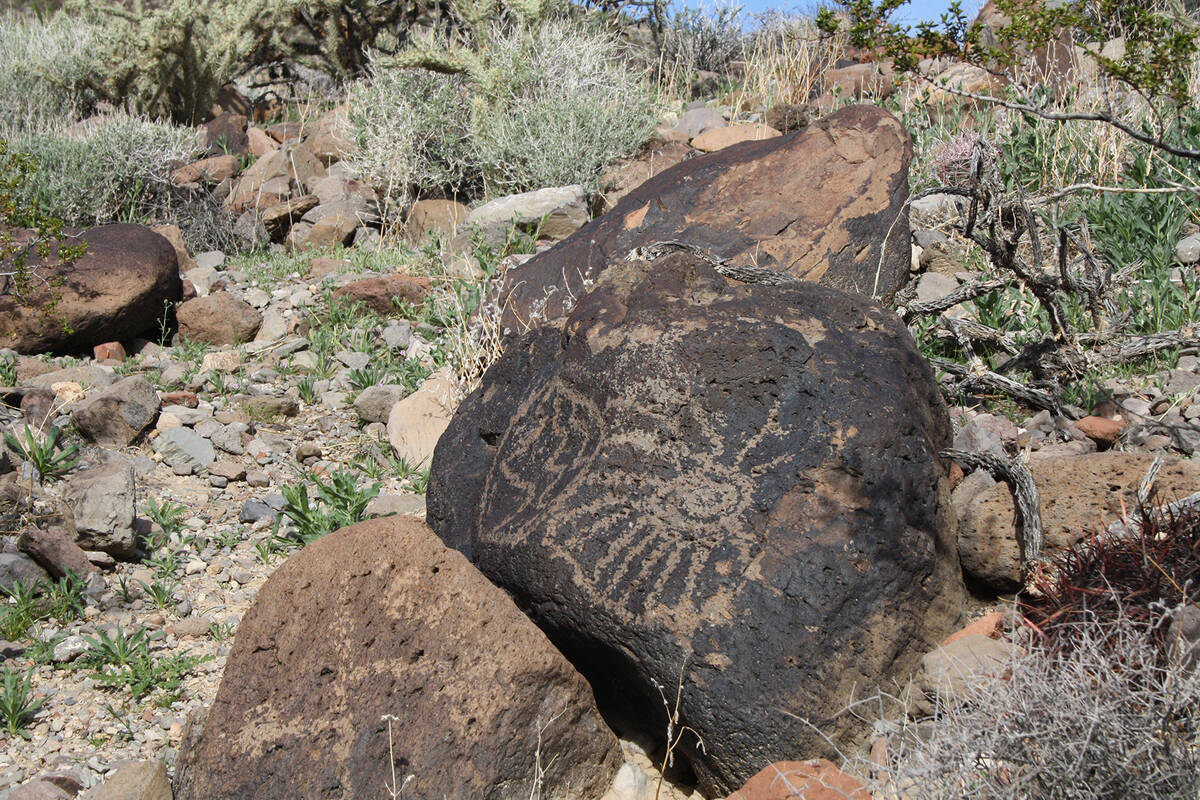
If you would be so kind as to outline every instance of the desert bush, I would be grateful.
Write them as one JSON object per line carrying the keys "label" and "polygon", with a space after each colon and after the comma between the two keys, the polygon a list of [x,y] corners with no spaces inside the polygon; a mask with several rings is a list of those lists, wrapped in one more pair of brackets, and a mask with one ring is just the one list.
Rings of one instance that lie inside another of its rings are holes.
{"label": "desert bush", "polygon": [[601,33],[584,31],[560,20],[544,24],[534,33],[516,32],[498,38],[493,55],[494,68],[512,79],[500,82],[495,102],[483,106],[476,120],[474,138],[487,191],[500,194],[577,183],[594,190],[606,164],[637,149],[648,138],[656,117],[654,104],[640,77],[629,73],[617,57],[615,39]]}
{"label": "desert bush", "polygon": [[64,121],[73,121],[85,114],[93,99],[85,88],[86,77],[94,65],[93,30],[60,16],[44,21],[33,20],[11,13],[0,14],[0,137],[11,137],[56,126]]}
{"label": "desert bush", "polygon": [[247,68],[286,61],[319,70],[340,81],[359,75],[366,65],[364,46],[395,51],[409,26],[417,22],[423,13],[417,3],[328,0],[173,0],[157,3],[74,0],[66,8],[94,26],[95,59],[86,83],[99,97],[135,112],[190,123],[206,116],[220,87]]}
{"label": "desert bush", "polygon": [[74,226],[87,226],[117,221],[141,221],[170,205],[168,197],[172,190],[169,177],[172,164],[190,160],[196,153],[195,134],[189,129],[121,114],[114,114],[90,120],[66,133],[30,135],[14,140],[13,147],[34,155],[39,165],[37,178],[18,190],[23,201]]}
{"label": "desert bush", "polygon": [[382,57],[375,62],[374,78],[351,89],[350,126],[360,151],[353,162],[358,172],[385,191],[395,207],[405,205],[414,195],[448,193],[470,198],[478,193],[499,194],[576,183],[595,188],[603,167],[610,161],[637,148],[649,134],[654,118],[652,98],[640,78],[625,71],[617,58],[615,41],[605,33],[585,30],[565,21],[549,21],[537,27],[493,27],[484,56],[461,47],[440,54],[431,48],[401,63]]}
{"label": "desert bush", "polygon": [[723,3],[708,9],[682,7],[671,14],[661,36],[660,59],[663,73],[679,72],[686,78],[701,70],[724,74],[731,62],[743,56],[743,34],[741,16],[741,7]]}
{"label": "desert bush", "polygon": [[414,189],[426,192],[471,193],[478,189],[479,176],[471,148],[471,114],[466,77],[416,70],[380,67],[374,69],[371,79],[358,82],[350,88],[348,121],[357,149],[350,162],[359,175],[379,188],[392,205],[390,217],[396,215],[396,204],[404,205]]}

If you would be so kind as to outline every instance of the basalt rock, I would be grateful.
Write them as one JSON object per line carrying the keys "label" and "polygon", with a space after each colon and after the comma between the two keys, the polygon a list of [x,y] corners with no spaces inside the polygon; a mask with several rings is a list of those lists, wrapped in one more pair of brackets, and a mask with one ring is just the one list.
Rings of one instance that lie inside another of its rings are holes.
{"label": "basalt rock", "polygon": [[958,622],[962,587],[948,503],[947,468],[936,453],[951,442],[948,415],[930,371],[900,321],[867,298],[805,282],[781,287],[734,284],[691,255],[673,254],[654,261],[612,264],[560,327],[547,325],[514,342],[459,410],[435,454],[428,500],[430,525],[450,544],[468,553],[487,577],[507,590],[585,674],[613,712],[650,735],[661,735],[659,685],[673,693],[683,667],[681,723],[698,731],[707,749],[680,748],[709,792],[741,786],[765,764],[799,753],[818,756],[829,751],[817,728],[845,746],[863,732],[851,714],[839,714],[852,697],[903,680]]}
{"label": "basalt rock", "polygon": [[908,169],[912,150],[910,138],[894,115],[873,106],[850,106],[788,136],[749,141],[685,161],[658,174],[624,196],[614,209],[551,249],[508,272],[494,296],[504,306],[503,327],[515,334],[567,315],[573,303],[608,265],[622,260],[632,249],[661,241],[676,240],[703,247],[736,266],[758,266],[800,279],[888,300],[907,281],[911,256],[907,213]]}

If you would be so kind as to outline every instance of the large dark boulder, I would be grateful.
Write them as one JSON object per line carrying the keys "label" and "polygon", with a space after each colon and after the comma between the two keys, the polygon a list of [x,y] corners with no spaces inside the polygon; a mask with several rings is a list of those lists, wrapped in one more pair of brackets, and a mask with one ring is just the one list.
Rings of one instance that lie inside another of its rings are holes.
{"label": "large dark boulder", "polygon": [[[86,242],[86,253],[73,263],[62,265],[54,251],[48,259],[31,252],[26,265],[35,273],[30,292],[20,303],[14,296],[15,282],[0,277],[0,348],[7,347],[23,353],[91,351],[99,343],[129,340],[155,327],[163,316],[165,305],[180,300],[182,287],[175,250],[166,238],[140,225],[116,224],[93,228],[64,238],[64,246]],[[0,272],[10,271],[0,262]]]}
{"label": "large dark boulder", "polygon": [[623,197],[614,209],[550,249],[508,272],[496,296],[504,306],[503,327],[519,334],[539,324],[560,318],[608,265],[625,257],[632,249],[660,241],[677,240],[704,247],[736,266],[756,266],[782,272],[799,279],[888,300],[907,280],[911,259],[906,208],[911,141],[899,120],[877,106],[849,106],[791,135],[742,143],[683,162],[656,175]]}
{"label": "large dark boulder", "polygon": [[271,576],[242,622],[213,705],[202,724],[189,727],[179,757],[174,788],[176,800],[372,798],[389,796],[385,787],[413,775],[399,797],[524,800],[530,796],[537,758],[545,770],[540,795],[548,800],[590,800],[608,790],[621,759],[618,741],[600,719],[589,685],[508,598],[456,552],[445,547],[420,520],[386,516],[333,533],[299,551]]}
{"label": "large dark boulder", "polygon": [[514,342],[461,407],[435,452],[428,501],[430,525],[449,543],[469,553],[486,576],[506,589],[586,675],[614,712],[652,736],[662,736],[660,685],[672,696],[683,665],[682,722],[701,734],[708,752],[681,747],[707,789],[728,792],[774,760],[829,751],[824,739],[796,717],[806,718],[835,741],[846,745],[863,732],[852,714],[837,715],[851,700],[879,686],[894,690],[958,621],[963,590],[951,527],[945,465],[936,454],[952,441],[948,415],[929,369],[895,316],[864,297],[801,282],[783,288],[729,283],[704,262],[679,253],[655,261],[611,264],[559,329],[549,325]]}

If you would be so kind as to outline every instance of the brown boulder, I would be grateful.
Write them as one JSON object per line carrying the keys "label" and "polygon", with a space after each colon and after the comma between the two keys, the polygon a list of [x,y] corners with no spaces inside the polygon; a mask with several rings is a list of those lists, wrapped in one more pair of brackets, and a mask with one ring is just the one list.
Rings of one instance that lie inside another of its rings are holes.
{"label": "brown boulder", "polygon": [[248,122],[246,117],[240,113],[226,112],[220,114],[197,128],[199,146],[212,155],[242,155],[248,152],[249,144],[246,131]]}
{"label": "brown boulder", "polygon": [[846,748],[863,733],[862,723],[843,711],[850,698],[906,678],[922,655],[958,626],[963,587],[954,542],[945,466],[936,454],[951,441],[947,411],[927,364],[895,315],[861,296],[801,282],[784,287],[736,284],[701,260],[678,253],[654,261],[612,264],[559,328],[549,325],[512,342],[457,412],[435,451],[427,500],[429,523],[447,543],[469,553],[488,578],[505,588],[592,681],[599,697],[647,735],[658,735],[660,721],[645,712],[659,700],[657,685],[674,690],[684,664],[680,723],[698,731],[707,751],[681,747],[706,792],[735,788],[772,761],[800,752],[826,755],[831,748],[818,729]]}
{"label": "brown boulder", "polygon": [[174,787],[176,800],[220,798],[378,797],[393,778],[408,782],[403,796],[494,799],[529,798],[536,758],[544,769],[541,798],[598,798],[606,791],[621,760],[618,742],[601,721],[587,684],[502,591],[490,584],[460,554],[444,547],[422,522],[405,516],[375,519],[326,536],[289,559],[268,580],[241,624],[213,705],[199,733],[194,729],[182,745]]}
{"label": "brown boulder", "polygon": [[62,578],[68,571],[82,576],[98,571],[67,531],[60,527],[53,526],[46,529],[28,529],[21,533],[17,542],[18,549],[29,556],[41,566],[54,578]]}
{"label": "brown boulder", "polygon": [[262,315],[249,304],[227,292],[219,291],[203,297],[198,297],[181,304],[177,308],[178,333],[180,337],[215,345],[231,345],[252,341],[262,321]]}
{"label": "brown boulder", "polygon": [[849,106],[788,136],[743,143],[684,162],[651,178],[629,194],[610,212],[587,225],[566,240],[507,273],[495,295],[504,305],[502,325],[516,334],[564,316],[583,291],[610,264],[619,262],[634,248],[665,240],[677,240],[707,248],[736,266],[756,266],[785,273],[792,277],[888,300],[907,281],[911,257],[907,216],[908,170],[912,149],[909,136],[895,116],[874,106]]}
{"label": "brown boulder", "polygon": [[[1046,554],[1076,544],[1091,531],[1101,529],[1122,517],[1122,501],[1127,512],[1137,509],[1137,491],[1155,456],[1112,451],[1078,456],[1031,456],[1030,468],[1038,490]],[[1020,557],[1014,519],[1015,514],[1012,493],[1005,482],[972,487],[967,480],[955,491],[955,507],[959,509],[958,546],[964,572],[997,591],[1010,591],[1020,586]],[[1188,495],[1200,488],[1200,463],[1188,459],[1172,458],[1163,465],[1153,485],[1164,502]]]}
{"label": "brown boulder", "polygon": [[140,225],[118,224],[94,228],[66,238],[64,245],[86,242],[87,252],[73,264],[62,265],[55,254],[44,260],[32,253],[27,264],[49,283],[38,282],[22,304],[12,296],[13,287],[0,278],[0,348],[8,347],[21,353],[68,352],[88,351],[102,342],[129,340],[156,326],[166,304],[177,301],[182,293],[176,253],[167,239]]}
{"label": "brown boulder", "polygon": [[687,136],[680,139],[656,139],[629,161],[615,165],[607,170],[602,179],[602,184],[608,187],[602,196],[603,210],[607,212],[629,193],[654,176],[680,163],[690,153],[694,152],[687,142]]}
{"label": "brown boulder", "polygon": [[418,243],[433,235],[440,237],[444,243],[449,241],[454,235],[459,224],[464,221],[471,211],[466,206],[453,200],[435,199],[424,199],[416,202],[409,211],[405,224],[405,232],[410,241]]}
{"label": "brown boulder", "polygon": [[430,278],[394,274],[363,279],[349,283],[335,290],[334,297],[350,301],[357,301],[362,303],[369,309],[382,316],[391,316],[398,313],[397,303],[408,302],[418,305],[424,302],[431,290]]}

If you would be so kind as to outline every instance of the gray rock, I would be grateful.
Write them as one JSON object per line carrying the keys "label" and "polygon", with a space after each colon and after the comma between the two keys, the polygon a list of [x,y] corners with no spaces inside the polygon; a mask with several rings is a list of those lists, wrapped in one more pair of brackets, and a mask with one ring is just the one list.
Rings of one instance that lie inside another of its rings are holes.
{"label": "gray rock", "polygon": [[189,468],[192,472],[206,468],[215,458],[215,452],[212,443],[190,429],[183,427],[170,429],[161,433],[154,441],[154,448],[163,458],[164,462],[173,468]]}
{"label": "gray rock", "polygon": [[0,590],[9,592],[17,583],[31,586],[49,577],[45,570],[27,555],[18,552],[14,553],[0,553]]}
{"label": "gray rock", "polygon": [[515,223],[518,228],[531,232],[536,230],[539,237],[556,241],[565,238],[588,222],[589,213],[585,189],[579,185],[547,188],[525,193],[497,198],[473,210],[459,228],[455,249],[462,250],[458,241],[464,234],[469,237],[475,229],[481,231],[486,242],[501,243],[506,240],[510,228]]}
{"label": "gray rock", "polygon": [[703,106],[687,110],[673,129],[690,137],[695,137],[709,130],[726,127],[727,123],[722,115],[715,110],[706,106]]}
{"label": "gray rock", "polygon": [[917,301],[926,302],[942,298],[956,290],[959,285],[957,280],[952,277],[938,273],[925,273],[918,278],[916,287]]}
{"label": "gray rock", "polygon": [[63,491],[64,502],[72,509],[76,530],[76,542],[86,550],[98,550],[123,558],[133,557],[136,552],[136,534],[134,528],[135,506],[135,488],[133,466],[125,460],[114,460],[99,466],[76,473],[69,478]]}
{"label": "gray rock", "polygon": [[223,266],[226,257],[224,253],[220,251],[208,251],[194,255],[194,260],[197,266],[214,269],[218,269]]}
{"label": "gray rock", "polygon": [[1192,234],[1180,240],[1177,244],[1175,250],[1175,256],[1177,260],[1184,264],[1194,264],[1200,261],[1200,234]]}
{"label": "gray rock", "polygon": [[257,287],[253,287],[246,290],[243,294],[243,300],[250,305],[258,309],[265,308],[270,302],[270,296],[263,290]]}
{"label": "gray rock", "polygon": [[411,516],[423,518],[426,512],[425,499],[424,495],[410,494],[383,494],[375,497],[368,504],[365,510],[366,518],[392,515]]}
{"label": "gray rock", "polygon": [[128,762],[122,765],[101,784],[81,794],[79,800],[172,800],[172,790],[165,764],[157,760]]}
{"label": "gray rock", "polygon": [[239,514],[239,521],[246,523],[252,523],[262,519],[266,519],[273,520],[277,517],[279,512],[261,500],[255,499],[249,499],[245,501]]}
{"label": "gray rock", "polygon": [[211,443],[225,452],[236,455],[241,455],[245,453],[245,448],[241,434],[248,431],[248,426],[241,422],[234,422],[223,426],[211,434]]}
{"label": "gray rock", "polygon": [[89,646],[83,636],[79,635],[71,635],[64,639],[54,647],[52,657],[54,662],[59,663],[70,662],[87,651]]}
{"label": "gray rock", "polygon": [[370,363],[371,355],[363,352],[349,351],[338,351],[333,355],[336,359],[350,369],[360,369],[365,367]]}
{"label": "gray rock", "polygon": [[78,383],[86,389],[93,388],[107,388],[116,382],[113,372],[109,369],[94,365],[86,365],[57,370],[39,375],[28,380],[22,381],[22,385],[49,389],[53,384],[61,382],[73,382]]}
{"label": "gray rock", "polygon": [[263,312],[263,320],[255,339],[256,342],[274,342],[282,339],[288,334],[288,320],[278,308],[272,307]]}
{"label": "gray rock", "polygon": [[1014,658],[1014,647],[1010,642],[993,639],[977,633],[963,637],[924,656],[922,663],[920,686],[926,696],[951,703],[958,698],[974,683],[987,678],[1001,679]]}
{"label": "gray rock", "polygon": [[238,218],[233,227],[233,232],[243,243],[247,249],[256,249],[267,244],[270,239],[260,213],[253,209],[245,212]]}
{"label": "gray rock", "polygon": [[390,323],[382,332],[382,337],[385,344],[390,350],[402,350],[408,348],[412,335],[412,324],[406,321]]}
{"label": "gray rock", "polygon": [[954,440],[954,448],[974,452],[986,452],[1002,456],[1006,456],[1006,445],[1016,442],[1018,432],[1016,426],[1005,417],[988,414],[979,414],[966,423],[956,434]]}
{"label": "gray rock", "polygon": [[910,204],[911,211],[932,216],[951,216],[959,213],[959,199],[956,195],[944,194],[935,194],[913,200]]}
{"label": "gray rock", "polygon": [[194,408],[178,405],[169,405],[162,408],[162,413],[166,414],[170,414],[177,418],[184,426],[193,427],[205,421],[212,421],[212,415],[209,409]]}
{"label": "gray rock", "polygon": [[354,402],[354,407],[360,418],[366,422],[375,422],[386,423],[392,407],[407,394],[403,386],[392,384],[380,384],[368,387],[361,392]]}

